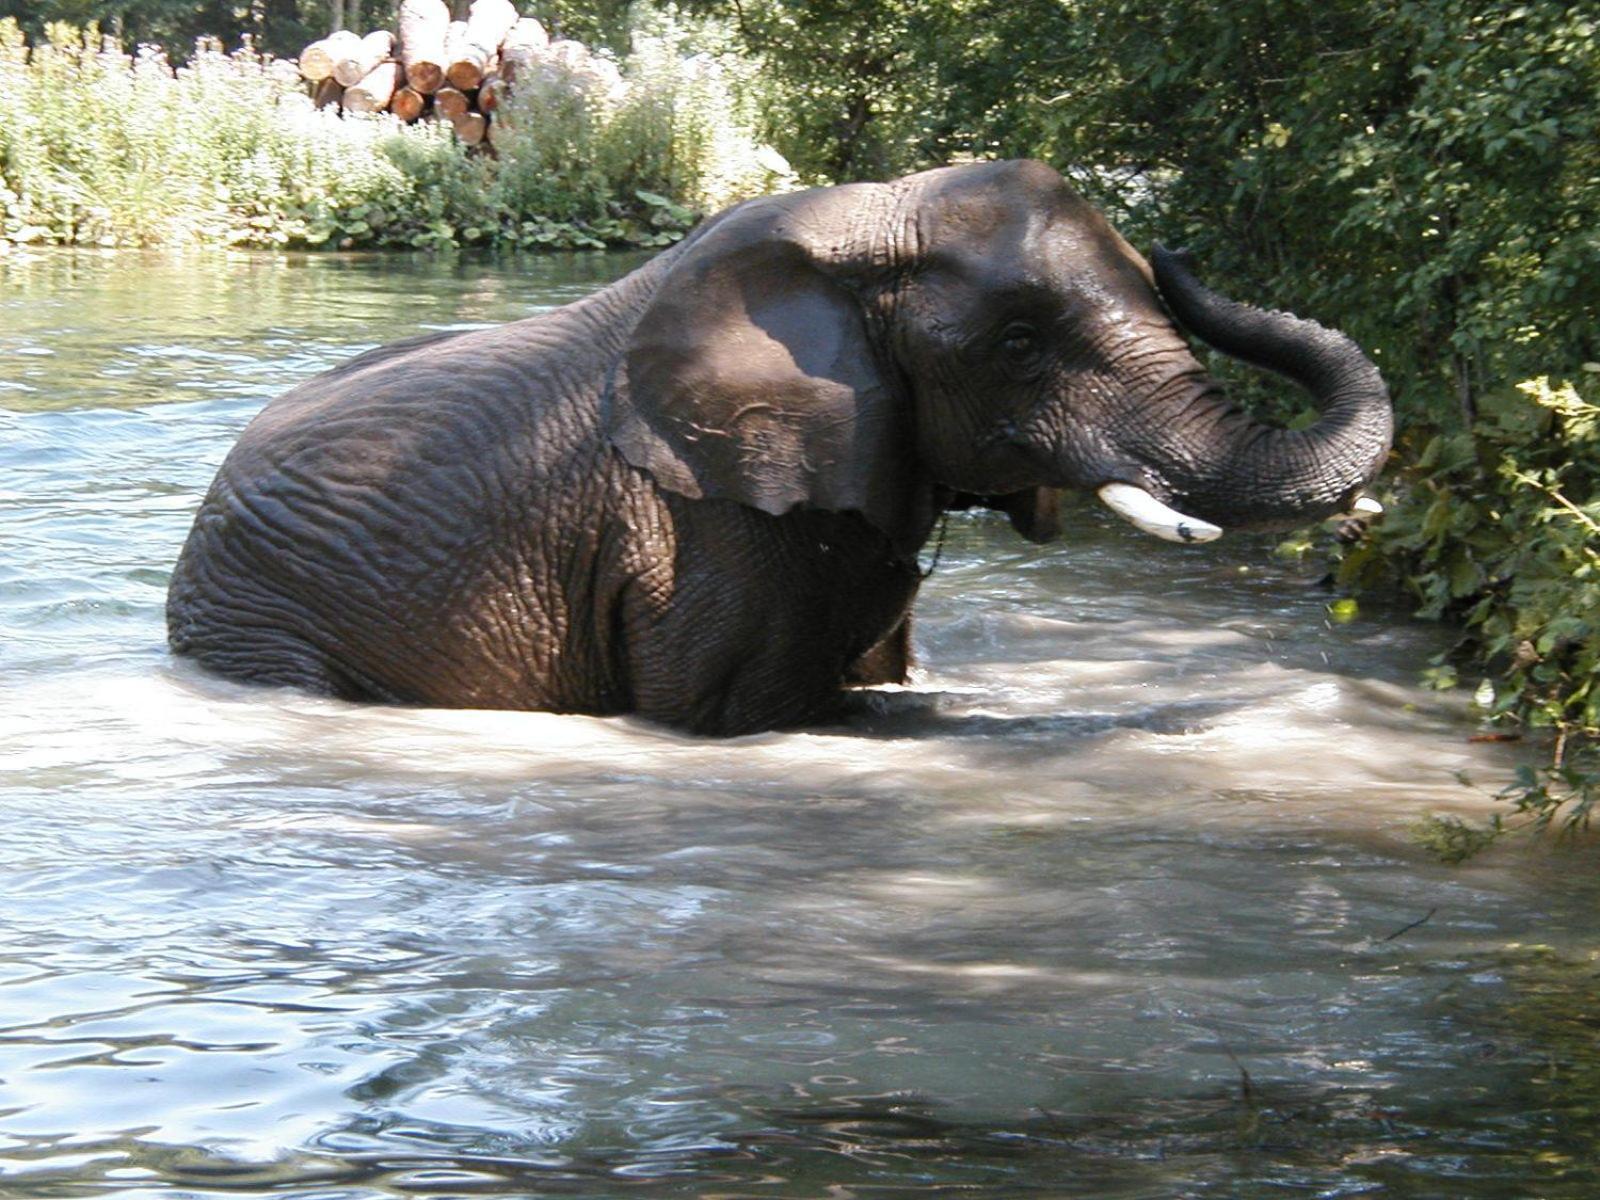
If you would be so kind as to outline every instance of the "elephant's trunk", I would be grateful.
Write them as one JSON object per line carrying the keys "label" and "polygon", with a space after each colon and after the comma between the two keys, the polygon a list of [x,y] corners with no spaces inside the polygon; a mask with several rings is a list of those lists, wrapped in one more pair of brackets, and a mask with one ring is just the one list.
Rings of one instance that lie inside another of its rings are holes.
{"label": "elephant's trunk", "polygon": [[1198,281],[1188,267],[1187,254],[1157,247],[1151,256],[1157,283],[1170,312],[1184,328],[1223,353],[1287,377],[1310,392],[1321,414],[1315,425],[1298,432],[1262,425],[1214,397],[1213,446],[1197,454],[1192,440],[1160,457],[1161,474],[1174,502],[1188,512],[1225,528],[1284,528],[1304,524],[1351,508],[1363,487],[1376,476],[1390,448],[1394,422],[1387,389],[1377,369],[1345,335],[1286,313],[1262,311],[1217,295]]}

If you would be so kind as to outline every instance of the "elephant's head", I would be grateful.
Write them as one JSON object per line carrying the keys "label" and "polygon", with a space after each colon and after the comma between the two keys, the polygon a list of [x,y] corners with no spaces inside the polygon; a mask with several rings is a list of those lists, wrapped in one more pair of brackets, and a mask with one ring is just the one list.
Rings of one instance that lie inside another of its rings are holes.
{"label": "elephant's head", "polygon": [[[1377,472],[1391,443],[1392,413],[1379,373],[1350,340],[1315,323],[1226,301],[1198,284],[1180,255],[1156,250],[1153,268],[1050,168],[1029,161],[944,168],[883,185],[851,185],[753,201],[715,218],[672,254],[631,338],[624,375],[613,390],[612,438],[627,459],[682,495],[729,498],[778,515],[798,505],[860,512],[898,541],[921,541],[937,508],[977,497],[1009,510],[1022,531],[1038,533],[1048,509],[1036,489],[1088,488],[1144,529],[1175,540],[1203,540],[1225,529],[1288,527],[1346,509]],[[1210,345],[1305,385],[1322,411],[1317,424],[1296,432],[1261,425],[1231,405],[1193,356],[1173,318]]]}

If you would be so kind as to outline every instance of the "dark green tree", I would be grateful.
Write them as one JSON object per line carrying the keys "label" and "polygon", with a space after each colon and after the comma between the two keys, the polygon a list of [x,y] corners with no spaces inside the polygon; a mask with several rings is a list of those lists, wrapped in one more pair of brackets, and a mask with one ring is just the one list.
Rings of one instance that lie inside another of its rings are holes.
{"label": "dark green tree", "polygon": [[774,141],[806,175],[837,180],[880,177],[964,156],[1038,156],[1066,171],[1145,242],[1155,236],[1191,244],[1221,285],[1312,312],[1349,329],[1378,352],[1408,404],[1469,422],[1482,395],[1537,369],[1600,356],[1600,33],[1583,5],[1512,5],[1491,0],[1244,0],[1226,5],[1150,0],[700,0],[696,7],[726,15],[768,67],[767,124]]}
{"label": "dark green tree", "polygon": [[248,35],[258,49],[283,57],[294,57],[308,43],[338,27],[367,30],[394,26],[398,0],[133,0],[0,0],[0,18],[14,17],[32,40],[42,37],[49,23],[64,22],[81,27],[94,25],[129,49],[139,44],[159,44],[176,61],[184,61],[198,38],[215,38],[231,51]]}
{"label": "dark green tree", "polygon": [[946,122],[951,98],[942,77],[951,60],[970,52],[962,35],[952,31],[960,25],[962,4],[943,5],[911,0],[696,0],[686,6],[692,11],[724,17],[735,24],[742,46],[765,61],[769,89],[765,98],[767,135],[805,177],[841,182],[884,177],[916,168],[935,157],[935,131]]}

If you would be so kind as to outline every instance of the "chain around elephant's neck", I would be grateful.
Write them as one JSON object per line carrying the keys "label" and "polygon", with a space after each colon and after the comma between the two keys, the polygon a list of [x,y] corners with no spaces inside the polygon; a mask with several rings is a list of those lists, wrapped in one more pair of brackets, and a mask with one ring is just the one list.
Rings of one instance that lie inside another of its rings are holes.
{"label": "chain around elephant's neck", "polygon": [[916,564],[916,568],[920,577],[924,579],[928,578],[938,566],[941,559],[944,547],[949,514],[947,510],[941,513],[938,527],[934,554],[929,564],[925,569],[921,566],[919,553]]}

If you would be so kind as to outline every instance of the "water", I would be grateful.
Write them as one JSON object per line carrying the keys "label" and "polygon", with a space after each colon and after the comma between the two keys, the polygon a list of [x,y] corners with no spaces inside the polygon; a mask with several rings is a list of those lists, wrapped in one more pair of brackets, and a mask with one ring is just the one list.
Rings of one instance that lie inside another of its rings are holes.
{"label": "water", "polygon": [[1030,548],[993,517],[956,519],[919,611],[923,679],[860,726],[709,743],[626,720],[360,707],[213,680],[164,653],[164,580],[202,490],[239,429],[268,397],[357,349],[419,330],[505,320],[574,298],[632,264],[611,257],[447,265],[394,257],[14,255],[0,264],[0,1196],[39,1197],[919,1197],[1594,1196],[1596,1170],[1595,875],[1584,851],[1509,846],[1461,870],[1435,864],[1406,831],[1422,812],[1480,813],[1513,764],[1506,748],[1471,744],[1468,717],[1411,682],[1447,634],[1370,606],[1350,625],[1326,622],[1326,593],[1246,539],[1202,549],[1160,545],[1082,509],[1064,546]]}

